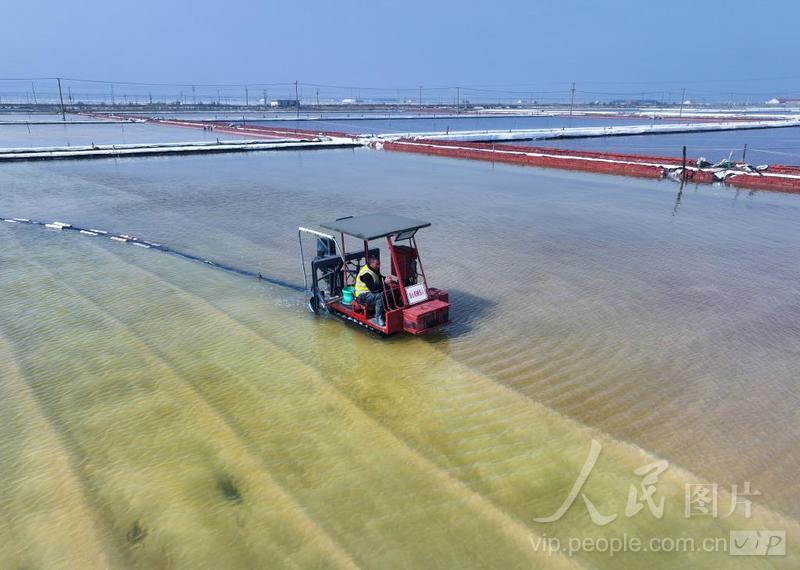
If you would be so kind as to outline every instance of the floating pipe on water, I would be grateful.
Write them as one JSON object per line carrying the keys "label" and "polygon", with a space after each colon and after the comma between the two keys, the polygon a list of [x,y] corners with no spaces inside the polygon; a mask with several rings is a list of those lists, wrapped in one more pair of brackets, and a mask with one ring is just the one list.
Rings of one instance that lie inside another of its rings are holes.
{"label": "floating pipe on water", "polygon": [[42,226],[53,229],[64,230],[71,230],[84,235],[93,236],[108,236],[111,240],[148,249],[154,249],[181,257],[187,260],[200,262],[218,269],[246,277],[250,277],[298,292],[304,292],[304,288],[280,279],[267,277],[260,272],[256,272],[226,264],[156,243],[125,234],[114,234],[107,231],[93,228],[88,229],[62,222],[47,223],[23,218],[10,218],[0,217],[0,221],[13,223]]}

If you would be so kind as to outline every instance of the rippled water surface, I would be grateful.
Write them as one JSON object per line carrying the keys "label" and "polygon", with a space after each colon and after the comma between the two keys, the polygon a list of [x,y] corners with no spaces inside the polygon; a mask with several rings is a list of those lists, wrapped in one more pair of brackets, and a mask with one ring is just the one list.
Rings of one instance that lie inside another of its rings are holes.
{"label": "rippled water surface", "polygon": [[[387,210],[433,221],[418,238],[430,282],[450,291],[452,326],[430,337],[380,340],[334,320],[313,317],[295,290],[244,278],[163,253],[78,234],[0,222],[0,478],[0,567],[312,567],[426,568],[635,567],[797,567],[800,511],[797,373],[800,363],[800,198],[789,195],[744,192],[708,186],[679,189],[671,182],[608,177],[358,149],[344,150],[3,165],[0,169],[0,216],[60,221],[128,233],[300,285],[295,228],[350,214]],[[727,537],[731,529],[784,529],[789,536],[788,556],[732,557],[720,552],[547,553],[540,538]],[[536,522],[558,510],[583,468],[594,439],[602,450],[582,492],[600,514],[618,517],[606,526],[594,525],[581,496],[557,522]],[[644,478],[633,471],[660,460],[669,461],[655,488],[665,507],[660,519],[646,504],[640,512],[625,511],[631,487],[638,490]],[[718,483],[719,515],[685,517],[684,498],[687,483]],[[758,491],[750,519],[740,507],[728,517],[732,483]]]}

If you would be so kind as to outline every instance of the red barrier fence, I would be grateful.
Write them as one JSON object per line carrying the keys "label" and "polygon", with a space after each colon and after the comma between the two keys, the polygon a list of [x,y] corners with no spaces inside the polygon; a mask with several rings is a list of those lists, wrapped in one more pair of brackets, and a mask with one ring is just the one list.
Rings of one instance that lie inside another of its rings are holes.
{"label": "red barrier fence", "polygon": [[245,135],[255,137],[300,139],[305,140],[322,137],[357,138],[357,136],[345,133],[332,131],[317,131],[305,129],[285,128],[261,125],[234,124],[229,121],[206,121],[187,119],[165,119],[114,114],[103,114],[81,113],[91,117],[121,120],[138,121],[186,128],[203,129],[210,129],[216,132],[228,134]]}
{"label": "red barrier fence", "polygon": [[[383,148],[389,150],[533,166],[648,178],[663,178],[670,172],[683,167],[682,158],[582,151],[505,144],[413,139],[400,139],[383,143]],[[709,167],[698,168],[696,160],[689,160],[685,174],[687,180],[694,183],[711,183],[719,180],[717,176],[725,176],[725,182],[738,187],[800,193],[800,168],[780,165],[769,166],[766,171],[747,173],[739,167],[728,169]]]}

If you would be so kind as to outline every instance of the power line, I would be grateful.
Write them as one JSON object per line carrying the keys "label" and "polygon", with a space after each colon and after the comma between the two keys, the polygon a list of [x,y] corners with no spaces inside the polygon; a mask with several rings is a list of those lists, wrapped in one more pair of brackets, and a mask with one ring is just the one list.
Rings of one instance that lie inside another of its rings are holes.
{"label": "power line", "polygon": [[[283,87],[290,88],[294,86],[294,82],[190,83],[177,83],[126,81],[103,79],[64,77],[62,81],[113,86],[166,87],[188,88],[246,89],[250,87]],[[468,86],[460,85],[426,87],[426,91],[433,92],[460,90],[473,93],[498,94],[527,97],[531,95],[565,95],[572,92],[569,90],[548,90],[528,88],[524,90],[504,89],[500,87]],[[399,93],[403,92],[410,93],[416,91],[417,87],[335,85],[320,83],[297,83],[301,86],[328,89],[378,91]],[[574,92],[586,95],[615,96],[623,97],[638,94],[656,95],[666,92],[679,92],[681,87],[675,86],[671,89],[638,90],[634,91],[577,90]],[[794,89],[776,89],[769,91],[748,92],[740,91],[732,92],[728,89],[720,91],[692,91],[697,95],[719,96],[732,94],[736,96],[772,96],[776,94],[792,94],[798,91]],[[581,82],[585,84],[614,84],[645,85],[668,84],[668,82]],[[0,81],[57,81],[58,77],[14,78],[0,78]],[[699,82],[685,82],[689,84],[696,83],[714,84],[714,80]],[[524,85],[515,83],[514,87]]]}

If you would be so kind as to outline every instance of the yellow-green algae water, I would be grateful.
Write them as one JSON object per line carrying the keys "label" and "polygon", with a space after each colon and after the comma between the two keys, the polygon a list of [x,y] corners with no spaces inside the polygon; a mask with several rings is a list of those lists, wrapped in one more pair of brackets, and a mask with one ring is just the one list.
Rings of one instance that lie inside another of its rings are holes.
{"label": "yellow-green algae water", "polygon": [[[5,166],[0,171],[0,215],[59,220],[137,235],[299,284],[295,226],[366,211],[395,211],[432,220],[435,226],[418,237],[431,282],[451,291],[453,326],[438,335],[382,341],[339,322],[310,316],[297,292],[223,272],[166,254],[67,232],[0,223],[0,478],[0,568],[122,567],[211,568],[227,567],[504,568],[559,567],[797,567],[799,538],[797,372],[800,356],[797,197],[687,188],[676,208],[675,185],[365,151],[327,152]],[[781,529],[789,536],[786,556],[731,556],[726,552],[553,552],[541,541],[634,537],[714,539],[742,529]],[[666,508],[659,519],[647,507],[631,517],[625,511],[629,488],[643,483],[634,470],[658,460],[670,461],[655,487]],[[618,518],[604,527],[593,523],[581,496],[557,523],[536,522],[558,510],[583,468],[594,439],[603,449],[582,491],[600,513]],[[686,483],[718,483],[719,514],[685,518]],[[730,486],[747,481],[758,491],[750,519],[742,506],[729,517]]]}

